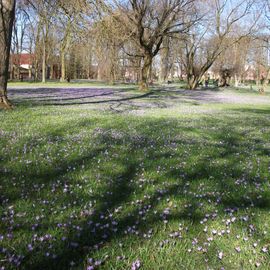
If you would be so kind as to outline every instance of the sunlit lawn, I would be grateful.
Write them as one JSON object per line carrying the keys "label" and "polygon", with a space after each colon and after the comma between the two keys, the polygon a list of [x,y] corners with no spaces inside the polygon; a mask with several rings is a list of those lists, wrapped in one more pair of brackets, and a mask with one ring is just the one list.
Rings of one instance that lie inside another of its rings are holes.
{"label": "sunlit lawn", "polygon": [[135,87],[135,84],[128,84],[117,82],[113,84],[108,82],[97,81],[93,80],[73,80],[68,83],[69,82],[59,82],[59,80],[49,80],[45,83],[32,81],[22,81],[24,82],[16,81],[12,81],[8,83],[8,87],[13,87],[24,88],[31,87],[42,87],[46,88],[57,87],[68,87],[72,88],[77,87],[100,87],[104,88],[108,87],[119,88],[119,87],[124,88],[130,88],[131,86]]}
{"label": "sunlit lawn", "polygon": [[[270,269],[270,98],[268,93],[263,97],[247,91],[225,90],[224,94],[231,95],[233,102],[208,101],[200,102],[200,96],[195,100],[188,100],[180,91],[169,93],[155,89],[148,97],[133,91],[122,92],[120,97],[112,93],[100,97],[87,98],[83,105],[77,104],[83,100],[74,91],[72,105],[56,103],[57,93],[53,92],[53,105],[49,105],[33,92],[24,96],[15,91],[12,97],[17,107],[11,112],[0,111],[0,261],[1,269],[137,269],[253,269]],[[252,98],[260,98],[264,103],[252,102]],[[235,101],[234,94],[241,97]],[[135,96],[139,99],[124,99]],[[241,98],[245,99],[246,103],[241,103]]]}

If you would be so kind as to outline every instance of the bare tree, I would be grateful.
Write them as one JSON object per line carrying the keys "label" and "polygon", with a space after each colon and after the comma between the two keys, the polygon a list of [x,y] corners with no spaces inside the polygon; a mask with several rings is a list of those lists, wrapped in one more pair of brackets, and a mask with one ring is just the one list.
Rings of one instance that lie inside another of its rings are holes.
{"label": "bare tree", "polygon": [[7,108],[11,108],[12,106],[7,97],[7,85],[8,77],[9,59],[11,43],[12,33],[12,28],[14,20],[15,14],[15,0],[1,0],[0,3],[0,106]]}
{"label": "bare tree", "polygon": [[254,37],[245,37],[226,49],[226,50],[222,52],[213,65],[211,69],[215,75],[219,75],[220,82],[219,86],[223,87],[230,84],[229,79],[234,82],[234,87],[238,87],[240,83],[244,82],[245,79],[250,67],[251,61],[251,47],[254,42]]}
{"label": "bare tree", "polygon": [[159,52],[162,44],[165,37],[175,33],[183,33],[190,27],[191,23],[189,19],[189,14],[192,10],[194,0],[131,0],[127,1],[114,1],[116,7],[112,10],[115,14],[119,13],[115,17],[117,22],[126,26],[126,32],[129,33],[129,39],[133,40],[135,46],[139,49],[139,53],[137,56],[143,59],[141,70],[140,86],[140,90],[148,90],[148,85],[149,77],[153,59]]}
{"label": "bare tree", "polygon": [[82,0],[79,0],[75,2],[71,0],[58,0],[58,4],[57,25],[58,31],[59,29],[58,36],[60,39],[60,46],[61,68],[61,76],[60,81],[63,82],[66,80],[66,56],[69,50],[75,35],[81,32],[80,26],[86,22],[82,22],[83,12],[88,6],[86,2]]}
{"label": "bare tree", "polygon": [[[228,4],[228,0],[202,0],[197,2],[197,12],[203,16],[202,20],[191,29],[184,39],[183,52],[183,61],[186,71],[188,85],[190,89],[195,89],[204,75],[211,67],[216,60],[226,49],[231,47],[245,37],[249,36],[255,28],[259,18],[253,11],[255,0],[243,0]],[[206,1],[208,5],[204,5]]]}
{"label": "bare tree", "polygon": [[[20,70],[21,64],[21,57],[22,53],[26,50],[27,40],[27,32],[29,25],[29,17],[27,13],[25,11],[25,5],[23,1],[19,0],[17,3],[16,7],[15,18],[13,26],[12,42],[11,47],[11,51],[12,55],[10,59],[11,68],[10,69],[10,79],[12,79],[13,75],[13,70],[15,74],[14,74],[17,79],[21,78]],[[30,68],[29,70],[29,78],[31,75]]]}
{"label": "bare tree", "polygon": [[270,78],[270,33],[269,35],[270,27],[270,1],[266,0],[265,19],[265,28],[264,26],[265,33],[258,37],[257,40],[255,50],[257,52],[257,56],[255,61],[258,68],[257,79],[257,84],[258,86],[260,80],[260,86],[261,84],[259,91],[260,93],[264,93]]}
{"label": "bare tree", "polygon": [[32,11],[38,19],[38,32],[41,36],[39,38],[42,44],[42,82],[45,83],[47,78],[47,66],[48,68],[47,62],[49,57],[49,53],[50,47],[49,49],[50,32],[54,25],[55,16],[57,12],[57,7],[58,1],[54,0],[25,0],[25,1],[28,5],[32,7]]}
{"label": "bare tree", "polygon": [[118,27],[118,25],[114,25],[114,19],[112,15],[107,15],[95,23],[95,24],[92,28],[91,34],[95,37],[94,46],[94,57],[97,64],[97,74],[98,80],[108,80],[112,85],[119,76],[120,72],[120,63],[121,45],[125,40],[126,34],[124,31],[123,27]]}

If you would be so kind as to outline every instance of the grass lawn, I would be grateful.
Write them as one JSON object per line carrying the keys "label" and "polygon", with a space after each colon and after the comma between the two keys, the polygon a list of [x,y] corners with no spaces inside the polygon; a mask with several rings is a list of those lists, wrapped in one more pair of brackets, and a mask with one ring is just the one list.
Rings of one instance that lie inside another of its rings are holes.
{"label": "grass lawn", "polygon": [[24,82],[12,81],[8,83],[8,87],[12,88],[16,87],[18,88],[37,87],[42,88],[63,87],[75,88],[82,87],[98,87],[102,88],[106,87],[117,88],[121,87],[122,88],[128,88],[133,87],[136,85],[134,84],[130,84],[118,83],[112,84],[98,81],[90,80],[73,80],[70,82],[59,82],[59,80],[49,80],[45,83],[31,81],[33,82],[26,81]]}
{"label": "grass lawn", "polygon": [[103,90],[98,88],[32,89],[26,85],[24,89],[12,89],[9,93],[17,108],[10,112],[0,111],[0,269],[86,269],[145,269],[149,270],[164,269],[270,269],[270,92],[262,96],[247,90],[229,90],[187,91],[174,87],[163,89],[154,88],[150,93],[144,94],[120,86]]}

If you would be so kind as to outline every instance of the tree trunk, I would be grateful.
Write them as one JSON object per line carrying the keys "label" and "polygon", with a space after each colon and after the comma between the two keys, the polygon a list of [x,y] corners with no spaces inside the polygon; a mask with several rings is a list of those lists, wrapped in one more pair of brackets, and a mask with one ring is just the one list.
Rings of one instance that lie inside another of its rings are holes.
{"label": "tree trunk", "polygon": [[270,73],[270,69],[268,68],[266,71],[266,76],[264,77],[262,77],[261,82],[261,87],[259,89],[259,93],[264,94],[265,92],[265,90],[267,86],[269,81],[268,78]]}
{"label": "tree trunk", "polygon": [[66,78],[66,71],[65,58],[65,54],[63,51],[61,54],[61,75],[60,82],[65,82]]}
{"label": "tree trunk", "polygon": [[149,88],[148,82],[150,69],[151,69],[153,57],[150,55],[145,55],[144,60],[143,66],[141,70],[141,76],[139,90],[142,91],[147,91]]}
{"label": "tree trunk", "polygon": [[163,83],[167,82],[169,74],[169,39],[168,37],[164,39],[163,44],[164,48],[161,49],[161,64],[160,77],[159,79],[161,83]]}
{"label": "tree trunk", "polygon": [[46,65],[46,44],[44,40],[43,42],[43,51],[42,66],[42,83],[46,83],[46,72],[47,74]]}
{"label": "tree trunk", "polygon": [[98,66],[97,70],[98,68],[97,73],[97,80],[100,81],[102,80],[102,64],[100,63],[99,62]]}
{"label": "tree trunk", "polygon": [[198,77],[194,75],[189,75],[188,74],[187,79],[188,86],[190,90],[194,90],[198,87],[201,77]]}
{"label": "tree trunk", "polygon": [[[66,55],[69,45],[69,41],[68,36],[63,42],[60,53],[61,55],[61,75],[60,82],[65,82],[66,80],[66,75],[67,71],[66,68]],[[74,62],[73,60],[74,66],[75,68],[76,66],[76,56],[74,56]],[[67,77],[70,77],[70,73],[69,71],[69,76]],[[76,70],[76,68],[73,69]]]}
{"label": "tree trunk", "polygon": [[11,80],[13,80],[14,67],[13,66],[13,57],[10,57],[9,64],[10,75],[9,78]]}
{"label": "tree trunk", "polygon": [[34,81],[37,82],[38,78],[38,61],[35,61],[34,74]]}
{"label": "tree trunk", "polygon": [[260,83],[260,72],[258,67],[257,66],[256,75],[256,86],[259,87]]}
{"label": "tree trunk", "polygon": [[234,75],[234,87],[239,87],[239,83],[241,83],[241,77],[237,76],[239,75]]}
{"label": "tree trunk", "polygon": [[110,72],[109,76],[110,84],[113,85],[115,84],[116,78],[116,70],[117,64],[115,48],[115,44],[113,42],[113,45],[110,49],[110,58],[109,63],[110,61],[109,66]]}
{"label": "tree trunk", "polygon": [[73,75],[73,79],[77,80],[78,78],[78,76],[77,63],[78,65],[77,60],[77,55],[75,51],[74,56],[74,66],[73,73],[71,76],[71,70],[69,73],[71,78],[72,75]]}
{"label": "tree trunk", "polygon": [[228,83],[229,77],[222,77],[221,80],[220,86],[218,87],[222,87],[221,88],[230,86],[229,81]]}
{"label": "tree trunk", "polygon": [[10,67],[10,80],[13,80],[14,78],[14,68],[12,64]]}
{"label": "tree trunk", "polygon": [[239,85],[239,78],[236,74],[235,76],[235,87],[238,87]]}
{"label": "tree trunk", "polygon": [[0,1],[0,107],[6,108],[10,108],[13,106],[8,99],[7,94],[7,86],[8,76],[9,62],[11,42],[12,32],[12,28],[15,16],[15,0]]}

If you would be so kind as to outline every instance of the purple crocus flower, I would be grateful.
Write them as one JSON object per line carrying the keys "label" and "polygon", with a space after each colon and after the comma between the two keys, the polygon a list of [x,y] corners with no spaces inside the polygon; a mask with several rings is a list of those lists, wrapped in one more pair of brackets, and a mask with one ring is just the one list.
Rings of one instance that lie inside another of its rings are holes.
{"label": "purple crocus flower", "polygon": [[131,270],[135,270],[140,269],[141,265],[140,259],[139,261],[138,259],[132,263],[132,265]]}

